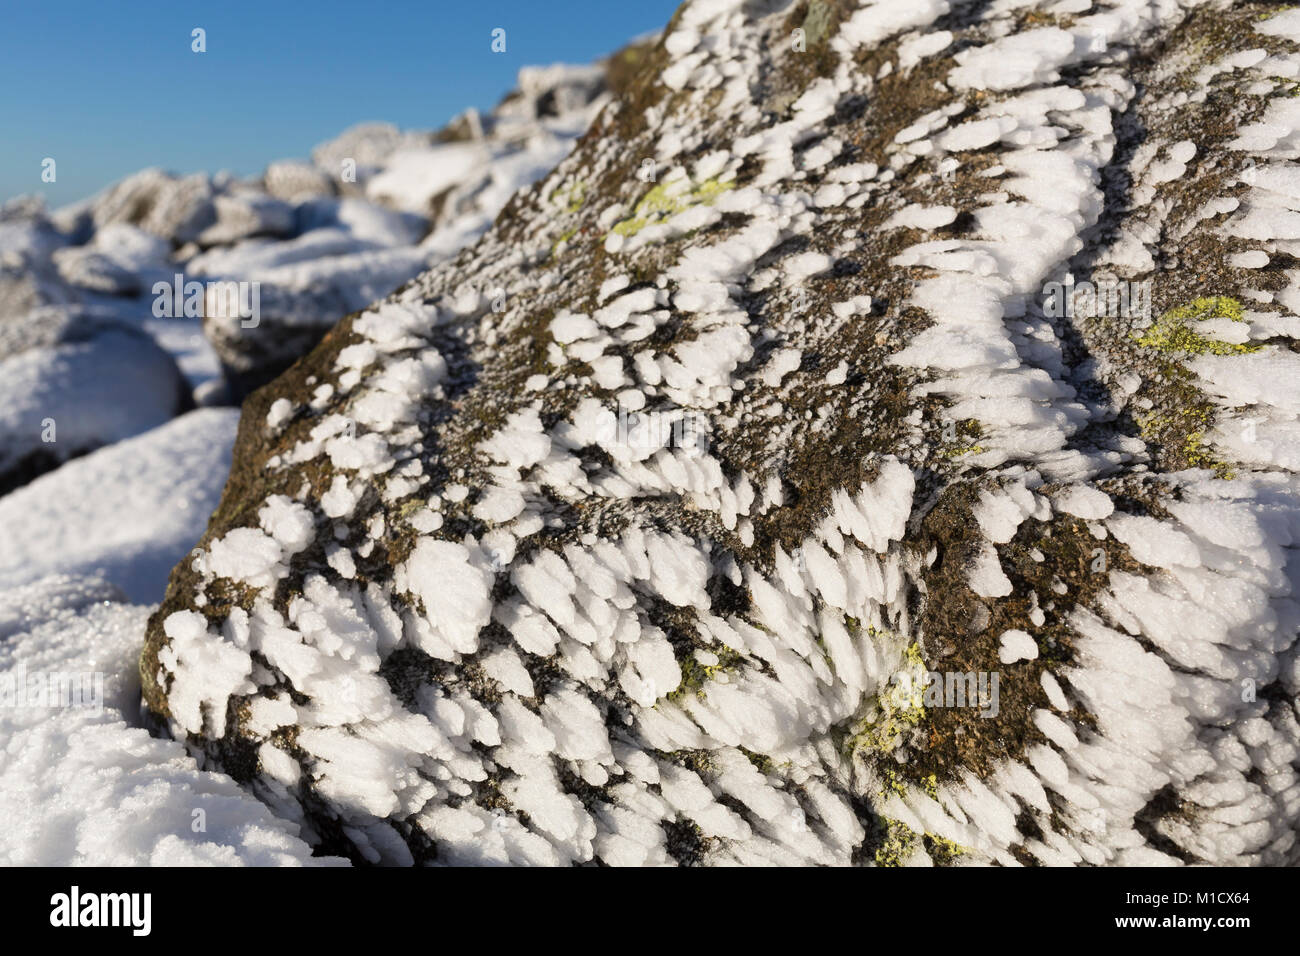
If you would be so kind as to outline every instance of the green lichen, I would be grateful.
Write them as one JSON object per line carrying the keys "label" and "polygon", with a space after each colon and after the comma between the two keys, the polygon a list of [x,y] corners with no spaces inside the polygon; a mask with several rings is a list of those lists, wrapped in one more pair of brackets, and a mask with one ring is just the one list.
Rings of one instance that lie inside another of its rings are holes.
{"label": "green lichen", "polygon": [[923,702],[926,669],[918,643],[913,643],[904,650],[899,671],[886,689],[866,701],[856,717],[843,734],[841,750],[848,757],[859,751],[887,753],[895,749],[905,733],[919,724],[926,717]]}
{"label": "green lichen", "polygon": [[675,702],[692,693],[700,700],[704,700],[706,696],[705,687],[718,673],[735,671],[743,659],[740,654],[724,646],[720,646],[710,650],[718,659],[717,664],[705,664],[699,661],[694,652],[688,653],[678,661],[682,676],[679,686],[667,695],[668,699]]}
{"label": "green lichen", "polygon": [[1215,455],[1205,444],[1205,437],[1214,420],[1214,410],[1207,402],[1179,406],[1169,414],[1156,412],[1136,417],[1142,438],[1148,442],[1170,446],[1179,452],[1182,467],[1214,470],[1219,478],[1230,479],[1236,476],[1231,465]]}
{"label": "green lichen", "polygon": [[775,772],[776,766],[770,757],[747,749],[743,747],[738,747],[740,751],[759,772],[765,775],[771,774]]}
{"label": "green lichen", "polygon": [[924,847],[936,865],[942,866],[951,864],[955,859],[968,852],[967,848],[940,836],[927,832],[923,838]]}
{"label": "green lichen", "polygon": [[929,832],[919,834],[898,820],[882,816],[881,821],[884,826],[884,837],[874,856],[876,864],[882,867],[902,867],[918,848],[923,848],[937,867],[951,865],[957,858],[969,852],[968,848],[948,839]]}
{"label": "green lichen", "polygon": [[875,852],[874,858],[877,865],[883,867],[901,867],[914,850],[917,842],[917,834],[900,821],[888,818],[881,818],[886,828],[884,839]]}
{"label": "green lichen", "polygon": [[892,768],[886,767],[882,771],[882,781],[884,785],[879,792],[882,797],[886,797],[889,792],[893,792],[901,798],[907,797],[907,786],[898,776]]}
{"label": "green lichen", "polygon": [[938,783],[936,774],[932,773],[923,778],[922,783],[923,789],[926,794],[933,799],[938,799]]}
{"label": "green lichen", "polygon": [[585,201],[586,185],[583,181],[578,181],[565,189],[557,189],[548,197],[550,202],[555,205],[562,206],[566,212],[571,214],[579,211]]}
{"label": "green lichen", "polygon": [[552,244],[550,250],[551,255],[554,255],[559,246],[567,242],[575,236],[579,231],[577,225],[564,231]]}
{"label": "green lichen", "polygon": [[615,224],[612,231],[626,237],[632,236],[648,225],[662,221],[685,210],[701,204],[711,204],[720,194],[734,188],[734,181],[721,182],[716,179],[710,179],[696,186],[691,186],[682,180],[654,186],[636,204],[632,216]]}
{"label": "green lichen", "polygon": [[1207,338],[1197,333],[1191,323],[1225,317],[1235,322],[1245,322],[1243,305],[1237,300],[1227,296],[1198,297],[1189,304],[1170,309],[1150,328],[1137,337],[1138,344],[1165,353],[1232,355],[1246,354],[1260,350],[1262,346],[1255,344],[1234,344]]}

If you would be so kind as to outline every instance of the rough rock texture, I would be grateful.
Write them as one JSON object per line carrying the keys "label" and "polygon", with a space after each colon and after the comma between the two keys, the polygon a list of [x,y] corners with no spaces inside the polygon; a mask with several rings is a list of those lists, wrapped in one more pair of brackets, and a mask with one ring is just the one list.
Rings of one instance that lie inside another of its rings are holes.
{"label": "rough rock texture", "polygon": [[213,184],[208,176],[201,174],[179,177],[158,169],[147,169],[127,178],[107,191],[94,202],[91,214],[96,229],[115,223],[125,223],[136,225],[150,233],[180,245],[194,240],[216,221]]}
{"label": "rough rock texture", "polygon": [[[1088,2],[700,3],[683,6],[659,42],[625,63],[615,100],[552,175],[513,199],[479,243],[334,329],[308,357],[245,403],[230,481],[196,556],[178,566],[148,632],[140,670],[147,709],[208,764],[244,782],[320,850],[371,862],[683,863],[1297,863],[1299,729],[1296,718],[1300,430],[1295,208],[1300,200],[1300,14],[1260,3]],[[1135,284],[1126,303],[1087,301],[1085,281]],[[985,696],[933,693],[926,672]],[[1074,278],[1070,309],[1048,291]]]}

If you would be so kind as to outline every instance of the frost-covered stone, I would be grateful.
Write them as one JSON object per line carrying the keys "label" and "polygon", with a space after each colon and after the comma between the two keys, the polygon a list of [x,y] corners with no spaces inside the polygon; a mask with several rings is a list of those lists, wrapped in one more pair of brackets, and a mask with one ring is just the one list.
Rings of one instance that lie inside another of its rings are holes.
{"label": "frost-covered stone", "polygon": [[46,306],[0,323],[0,493],[8,491],[71,458],[154,428],[192,406],[189,389],[172,358],[144,331],[87,308],[75,306]]}
{"label": "frost-covered stone", "polygon": [[207,176],[200,174],[184,177],[177,177],[158,169],[149,169],[137,173],[105,191],[95,202],[91,213],[96,229],[115,223],[129,223],[178,245],[193,241],[217,219],[213,200],[213,185]]}
{"label": "frost-covered stone", "polygon": [[[1143,864],[1157,862],[1294,864],[1300,809],[1296,575],[1300,519],[1293,275],[1257,263],[1295,254],[1300,132],[1298,32],[1243,7],[1144,0],[1030,11],[1022,4],[814,3],[785,7],[689,2],[618,80],[580,145],[534,188],[516,193],[480,241],[336,326],[306,359],[247,402],[223,507],[150,621],[140,672],[148,711],[204,759],[236,776],[320,848],[371,863]],[[373,131],[375,166],[412,145]]]}

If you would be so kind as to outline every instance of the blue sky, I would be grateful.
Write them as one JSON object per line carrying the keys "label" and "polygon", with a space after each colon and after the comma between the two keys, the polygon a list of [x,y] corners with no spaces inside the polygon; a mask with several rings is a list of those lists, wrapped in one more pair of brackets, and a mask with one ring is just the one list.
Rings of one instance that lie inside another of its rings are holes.
{"label": "blue sky", "polygon": [[[226,169],[242,175],[257,174],[274,158],[307,157],[312,147],[360,121],[383,120],[408,128],[437,128],[466,106],[490,107],[511,87],[519,66],[563,61],[583,63],[621,47],[629,38],[665,25],[678,0],[429,0],[422,2],[318,0],[312,3],[233,0],[190,4],[176,0],[47,0],[5,4],[0,50],[0,200],[24,193],[44,193],[51,207],[79,199],[140,168],[157,165],[180,173]],[[41,182],[41,163],[46,156],[56,160],[57,182]],[[191,30],[206,29],[207,53],[191,52]],[[491,30],[506,29],[506,53],[491,52]]]}

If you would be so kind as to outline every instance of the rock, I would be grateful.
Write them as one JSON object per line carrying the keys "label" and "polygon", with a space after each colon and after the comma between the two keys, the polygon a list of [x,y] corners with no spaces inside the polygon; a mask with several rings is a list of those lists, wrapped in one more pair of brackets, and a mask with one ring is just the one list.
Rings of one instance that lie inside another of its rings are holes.
{"label": "rock", "polygon": [[419,250],[409,248],[377,249],[234,272],[230,281],[257,282],[257,316],[251,316],[251,310],[237,308],[210,284],[204,310],[204,332],[220,359],[231,396],[240,399],[270,381],[309,351],[338,319],[397,288],[424,270],[426,258]]}
{"label": "rock", "polygon": [[92,213],[93,222],[97,229],[113,223],[123,222],[135,225],[178,246],[194,240],[216,220],[213,183],[203,174],[177,177],[158,169],[147,169],[133,175],[110,188],[95,200]]}
{"label": "rock", "polygon": [[[937,0],[894,7],[804,3],[777,13],[687,3],[575,150],[539,184],[516,194],[480,242],[333,328],[309,356],[245,402],[224,503],[150,622],[140,669],[147,711],[208,764],[233,774],[327,851],[368,863],[699,864],[1295,864],[1300,724],[1295,720],[1300,440],[1294,225],[1300,116],[1290,79],[1300,68],[1300,14],[1148,3],[1045,21],[996,4],[954,15]],[[1038,652],[1000,660],[1003,634],[1031,638]]]}
{"label": "rock", "polygon": [[316,199],[301,203],[297,208],[297,227],[299,234],[317,230],[341,230],[359,241],[388,246],[411,245],[418,243],[428,230],[428,220],[423,216],[400,212],[356,198]]}
{"label": "rock", "polygon": [[150,335],[87,306],[48,306],[5,317],[0,323],[0,495],[73,457],[156,427],[192,405],[189,389],[171,357],[154,343]]}
{"label": "rock", "polygon": [[43,214],[38,213],[30,216],[13,215],[0,221],[0,268],[16,271],[26,268],[36,270],[46,267],[52,254],[66,244],[66,239]]}
{"label": "rock", "polygon": [[202,231],[196,238],[200,246],[228,245],[257,236],[269,236],[284,237],[292,234],[295,227],[295,212],[291,205],[279,199],[254,193],[219,195],[214,199],[216,221]]}
{"label": "rock", "polygon": [[46,218],[44,197],[37,195],[21,195],[0,204],[0,223],[27,222],[39,220]]}
{"label": "rock", "polygon": [[270,163],[263,174],[264,188],[269,195],[275,198],[295,203],[322,197],[334,196],[337,191],[334,179],[321,170],[308,163],[295,160],[286,160]]}
{"label": "rock", "polygon": [[78,297],[75,291],[66,286],[48,262],[31,264],[15,256],[8,265],[0,263],[0,324],[21,318],[39,307],[68,304],[76,301]]}
{"label": "rock", "polygon": [[492,126],[518,119],[527,122],[578,115],[599,98],[606,89],[606,69],[601,65],[577,66],[566,64],[555,64],[547,67],[524,67],[519,72],[515,89],[492,112]]}
{"label": "rock", "polygon": [[405,147],[418,147],[429,143],[429,134],[406,132],[389,123],[363,123],[349,128],[333,140],[318,146],[312,151],[312,161],[316,167],[346,190],[350,183],[342,178],[346,162],[351,165],[356,178],[351,182],[362,188],[368,177],[380,169],[394,152]]}
{"label": "rock", "polygon": [[168,242],[137,227],[124,223],[114,223],[97,230],[90,245],[66,247],[55,251],[52,257],[61,278],[71,285],[91,291],[120,296],[133,296],[141,294],[159,279],[171,277],[168,256],[171,250]]}

